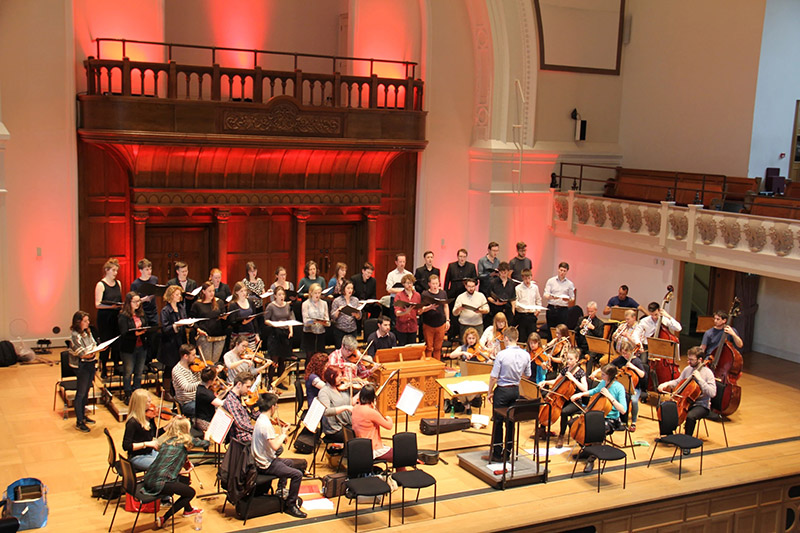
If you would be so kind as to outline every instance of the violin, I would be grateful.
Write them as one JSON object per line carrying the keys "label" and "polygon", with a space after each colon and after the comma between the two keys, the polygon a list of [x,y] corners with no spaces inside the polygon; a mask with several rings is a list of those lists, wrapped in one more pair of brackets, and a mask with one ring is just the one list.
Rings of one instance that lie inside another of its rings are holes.
{"label": "violin", "polygon": [[483,349],[477,344],[468,347],[465,353],[471,355],[468,359],[473,359],[479,362],[486,362],[491,360],[488,350]]}
{"label": "violin", "polygon": [[203,355],[199,345],[198,345],[196,349],[200,357],[196,356],[193,362],[189,366],[190,370],[195,373],[199,373],[207,367],[208,363]]}
{"label": "violin", "polygon": [[541,368],[546,370],[550,368],[550,357],[542,346],[538,344],[531,352],[530,350],[531,361]]}
{"label": "violin", "polygon": [[164,420],[168,421],[172,419],[176,414],[175,412],[162,406],[157,406],[151,401],[145,411],[146,418],[153,419],[159,418],[160,420]]}
{"label": "violin", "polygon": [[245,407],[251,408],[255,407],[258,401],[261,394],[265,394],[269,392],[266,388],[262,386],[258,389],[254,391],[250,390],[242,396],[242,402]]}

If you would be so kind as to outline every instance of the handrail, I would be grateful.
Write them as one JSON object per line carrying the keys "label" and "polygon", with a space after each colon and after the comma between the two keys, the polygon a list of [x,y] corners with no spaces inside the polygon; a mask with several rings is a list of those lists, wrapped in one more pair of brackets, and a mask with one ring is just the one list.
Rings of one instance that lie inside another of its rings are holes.
{"label": "handrail", "polygon": [[328,59],[332,60],[332,72],[336,72],[336,61],[343,61],[361,62],[368,61],[370,65],[370,77],[374,72],[374,63],[400,64],[405,68],[405,77],[409,78],[409,66],[411,70],[410,78],[414,78],[417,63],[409,61],[342,56],[265,50],[215,46],[186,44],[180,43],[167,43],[163,42],[102,37],[96,39],[97,59],[101,59],[101,43],[106,42],[118,42],[122,44],[122,58],[126,57],[126,47],[127,43],[159,46],[167,48],[168,61],[172,61],[172,53],[174,48],[181,48],[211,51],[211,63],[215,65],[217,51],[241,52],[252,53],[254,57],[253,68],[257,67],[259,54],[264,55],[272,55],[294,57],[294,68],[298,69],[298,58]]}

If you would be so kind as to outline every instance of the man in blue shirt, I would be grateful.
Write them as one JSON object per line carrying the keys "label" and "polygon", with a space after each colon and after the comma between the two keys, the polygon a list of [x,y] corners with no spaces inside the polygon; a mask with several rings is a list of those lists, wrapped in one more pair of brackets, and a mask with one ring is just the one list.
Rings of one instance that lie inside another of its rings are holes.
{"label": "man in blue shirt", "polygon": [[629,289],[627,285],[621,285],[618,290],[618,295],[609,299],[603,313],[605,315],[610,315],[612,307],[618,307],[640,309],[643,313],[647,314],[647,311],[643,309],[637,301],[630,297],[628,297],[628,293]]}
{"label": "man in blue shirt", "polygon": [[728,313],[723,310],[719,310],[714,313],[714,327],[708,330],[704,333],[701,345],[702,353],[707,355],[712,353],[717,348],[724,333],[726,333],[738,349],[743,348],[743,341],[736,330],[733,326],[728,325]]}
{"label": "man in blue shirt", "polygon": [[[497,354],[490,376],[488,399],[493,405],[493,409],[507,408],[513,405],[519,397],[519,385],[523,376],[530,377],[531,375],[529,354],[517,345],[518,337],[518,330],[514,327],[508,327],[504,330],[505,342],[508,347]],[[514,423],[509,421],[505,421],[505,440],[503,440],[503,421],[495,414],[493,418],[492,448],[490,456],[482,456],[492,462],[499,462],[508,458],[508,454],[513,453]]]}

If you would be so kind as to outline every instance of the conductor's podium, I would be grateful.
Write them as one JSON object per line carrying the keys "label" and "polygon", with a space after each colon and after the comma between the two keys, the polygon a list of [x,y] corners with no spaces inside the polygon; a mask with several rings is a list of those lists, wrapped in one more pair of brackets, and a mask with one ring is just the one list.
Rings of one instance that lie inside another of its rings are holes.
{"label": "conductor's podium", "polygon": [[[380,350],[376,351],[375,360],[383,366],[373,373],[379,385],[384,386],[382,392],[377,399],[377,407],[380,413],[388,413],[394,411],[398,398],[398,391],[401,396],[406,385],[410,385],[422,391],[424,395],[412,419],[433,418],[437,417],[437,410],[438,386],[435,379],[444,377],[445,371],[445,364],[437,359],[424,359],[425,344],[413,344],[404,346]],[[385,383],[395,370],[399,370],[389,383]]]}

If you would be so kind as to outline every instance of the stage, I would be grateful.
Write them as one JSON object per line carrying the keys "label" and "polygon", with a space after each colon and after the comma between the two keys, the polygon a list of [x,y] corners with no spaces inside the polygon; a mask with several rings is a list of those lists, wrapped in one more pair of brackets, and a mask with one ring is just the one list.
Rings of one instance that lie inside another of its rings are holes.
{"label": "stage", "polygon": [[[650,407],[642,404],[634,440],[646,444],[636,447],[636,459],[628,452],[627,488],[622,490],[622,463],[609,464],[602,477],[598,495],[596,472],[586,475],[580,462],[574,479],[570,479],[573,465],[567,448],[551,448],[548,482],[497,491],[457,464],[461,446],[481,445],[488,437],[467,431],[440,435],[443,463],[421,467],[438,480],[437,520],[432,522],[432,489],[423,490],[419,504],[406,507],[406,526],[400,526],[400,491],[393,493],[393,526],[403,530],[484,531],[519,529],[534,531],[562,531],[594,524],[598,531],[656,531],[668,526],[670,532],[687,530],[676,521],[693,520],[692,524],[718,524],[714,531],[773,531],[771,520],[776,520],[783,531],[786,507],[800,508],[800,494],[781,489],[786,484],[800,485],[800,426],[793,417],[792,407],[800,401],[800,365],[761,354],[745,354],[742,405],[725,425],[730,446],[726,448],[720,423],[708,422],[708,437],[701,422],[701,437],[705,442],[702,476],[698,475],[699,452],[683,458],[683,479],[678,481],[678,462],[668,464],[673,450],[659,446],[651,468],[646,468],[658,423],[649,419]],[[102,516],[105,501],[90,498],[91,486],[100,484],[106,471],[108,450],[103,428],[108,427],[119,448],[124,428],[103,405],[98,406],[97,423],[88,435],[74,430],[74,415],[62,421],[60,409],[52,411],[52,389],[59,375],[58,366],[18,365],[0,370],[0,428],[6,436],[0,444],[3,488],[20,477],[37,477],[47,485],[50,514],[47,531],[101,531],[108,528],[112,511]],[[203,525],[207,531],[272,531],[284,529],[341,532],[353,531],[353,507],[343,498],[338,519],[332,511],[308,511],[309,517],[301,521],[279,513],[249,520],[244,528],[229,504],[222,516],[223,495],[194,501],[205,510]],[[361,506],[359,531],[386,528],[387,510]],[[210,464],[196,467],[205,489],[192,482],[200,495],[214,490],[214,469]],[[113,531],[129,531],[135,515],[119,509]],[[522,424],[521,448],[530,451],[532,423]],[[293,403],[280,403],[280,418],[292,422]],[[176,521],[176,531],[192,531],[194,521],[180,517]],[[435,437],[418,434],[419,448],[435,448]],[[141,516],[136,531],[152,530],[152,515]],[[307,479],[303,490],[319,489],[320,481]],[[331,471],[327,464],[318,463],[317,472],[320,477]],[[409,429],[418,430],[418,422],[410,422]],[[310,493],[302,495],[307,502],[314,498]],[[622,443],[622,435],[617,432],[615,442]],[[407,497],[412,500],[416,491],[407,491]],[[706,525],[695,530],[710,531]]]}

